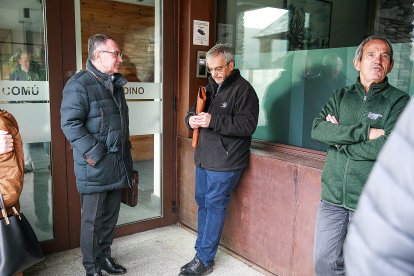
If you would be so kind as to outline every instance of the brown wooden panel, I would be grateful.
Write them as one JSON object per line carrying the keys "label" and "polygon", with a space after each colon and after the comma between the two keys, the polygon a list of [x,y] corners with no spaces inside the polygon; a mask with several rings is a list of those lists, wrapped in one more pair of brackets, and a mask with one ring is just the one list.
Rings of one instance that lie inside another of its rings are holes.
{"label": "brown wooden panel", "polygon": [[187,139],[180,139],[179,137],[178,142],[177,158],[179,166],[177,166],[177,182],[179,183],[178,200],[178,216],[180,221],[184,224],[196,230],[197,224],[197,206],[194,198],[195,192],[195,187],[194,183],[195,177],[194,153],[194,150],[191,145],[191,140]]}
{"label": "brown wooden panel", "polygon": [[[71,52],[67,53],[62,48],[62,44],[61,35],[67,25],[63,18],[53,16],[57,13],[61,13],[67,7],[66,3],[59,1],[46,1],[46,9],[47,25],[45,29],[48,37],[47,44],[48,63],[49,83],[50,109],[51,137],[51,160],[52,184],[53,227],[53,231],[54,239],[42,243],[45,253],[60,251],[68,248],[69,244],[68,229],[69,226],[67,217],[69,212],[67,204],[68,193],[66,184],[67,172],[66,170],[65,139],[60,127],[60,106],[64,81],[64,75],[62,71],[63,61],[62,56],[66,54],[71,55]],[[72,37],[66,37],[70,42]]]}
{"label": "brown wooden panel", "polygon": [[300,165],[298,173],[298,193],[297,224],[295,238],[295,248],[293,262],[293,268],[292,275],[314,275],[313,256],[314,227],[315,225],[318,206],[320,198],[321,186],[320,182],[321,174],[321,170]]}
{"label": "brown wooden panel", "polygon": [[239,185],[231,199],[222,239],[224,245],[231,248],[248,259],[270,271],[276,272],[280,275],[289,275],[289,267],[292,257],[295,220],[296,174],[296,165],[275,159],[252,155],[249,168],[245,172]]}
{"label": "brown wooden panel", "polygon": [[[193,133],[186,126],[184,123],[184,119],[189,109],[195,102],[198,89],[199,86],[205,86],[209,83],[206,78],[196,78],[196,65],[197,51],[208,51],[215,43],[214,36],[215,30],[214,26],[215,20],[215,1],[202,1],[180,0],[180,29],[178,50],[179,58],[179,65],[178,69],[179,75],[178,91],[179,93],[177,107],[177,127],[178,135],[188,137]],[[193,45],[192,39],[193,25],[193,20],[201,20],[210,22],[209,46]]]}
{"label": "brown wooden panel", "polygon": [[152,135],[139,135],[135,136],[130,136],[130,141],[132,145],[132,151],[131,149],[132,157],[133,161],[152,160],[154,159],[154,136]]}
{"label": "brown wooden panel", "polygon": [[[114,37],[117,41],[125,56],[124,61],[120,72],[126,75],[129,81],[137,81],[152,82],[154,79],[154,55],[148,52],[153,50],[155,17],[154,7],[150,7],[105,0],[81,0],[81,19],[83,64],[85,64],[87,57],[87,43],[90,36],[97,33],[103,33]],[[133,70],[133,75],[130,74]]]}

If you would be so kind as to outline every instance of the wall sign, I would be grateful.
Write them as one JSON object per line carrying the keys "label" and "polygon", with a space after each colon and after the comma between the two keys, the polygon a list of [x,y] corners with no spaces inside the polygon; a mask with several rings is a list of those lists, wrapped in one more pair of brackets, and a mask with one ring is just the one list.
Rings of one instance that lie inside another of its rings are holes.
{"label": "wall sign", "polygon": [[193,23],[193,45],[201,45],[208,46],[209,44],[209,23],[208,21],[204,21],[194,20]]}

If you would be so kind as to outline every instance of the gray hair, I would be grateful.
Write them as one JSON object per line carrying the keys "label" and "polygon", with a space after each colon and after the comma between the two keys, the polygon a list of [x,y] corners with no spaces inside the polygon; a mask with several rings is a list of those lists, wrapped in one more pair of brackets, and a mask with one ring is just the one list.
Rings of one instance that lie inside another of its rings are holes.
{"label": "gray hair", "polygon": [[99,47],[100,46],[105,44],[107,42],[106,41],[110,40],[117,41],[112,37],[107,35],[101,34],[95,34],[88,39],[88,59],[93,60],[94,60],[95,53]]}
{"label": "gray hair", "polygon": [[228,64],[232,61],[234,61],[233,51],[231,47],[227,45],[218,43],[209,50],[206,54],[206,58],[207,60],[220,54],[224,56],[226,64]]}
{"label": "gray hair", "polygon": [[363,52],[363,47],[369,42],[373,40],[380,40],[386,43],[388,46],[390,50],[390,61],[393,62],[393,50],[392,46],[390,42],[387,38],[380,36],[375,35],[371,35],[363,40],[358,47],[355,53],[355,55],[354,60],[358,60],[361,61]]}

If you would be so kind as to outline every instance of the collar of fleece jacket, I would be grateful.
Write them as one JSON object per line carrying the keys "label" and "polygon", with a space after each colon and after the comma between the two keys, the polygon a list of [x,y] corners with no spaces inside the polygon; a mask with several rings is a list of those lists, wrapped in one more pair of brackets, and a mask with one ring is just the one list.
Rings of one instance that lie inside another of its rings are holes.
{"label": "collar of fleece jacket", "polygon": [[[220,90],[221,90],[232,83],[232,82],[240,76],[240,73],[239,69],[233,69],[229,76],[225,79],[221,85]],[[210,75],[209,80],[209,82],[215,93],[217,91],[218,87],[218,85]]]}

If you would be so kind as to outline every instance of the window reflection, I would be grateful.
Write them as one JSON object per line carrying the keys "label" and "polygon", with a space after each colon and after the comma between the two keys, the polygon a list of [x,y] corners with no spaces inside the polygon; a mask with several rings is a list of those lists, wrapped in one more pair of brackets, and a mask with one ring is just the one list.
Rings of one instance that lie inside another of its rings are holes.
{"label": "window reflection", "polygon": [[40,50],[43,57],[36,57],[32,54],[26,50],[18,49],[10,58],[9,60],[10,74],[8,79],[12,81],[42,81],[46,80],[46,67],[44,61],[44,50]]}
{"label": "window reflection", "polygon": [[25,169],[23,190],[20,199],[21,209],[31,223],[40,241],[48,240],[53,238],[52,202],[50,160],[50,121],[48,76],[46,58],[44,19],[44,6],[42,0],[16,0],[12,1],[0,1],[0,13],[2,17],[0,24],[0,87],[3,95],[0,101],[0,108],[7,110],[13,114],[18,122],[23,141],[23,145]]}
{"label": "window reflection", "polygon": [[[327,147],[311,139],[310,134],[313,120],[335,89],[355,83],[358,74],[353,65],[353,59],[356,47],[367,34],[385,35],[393,44],[395,55],[394,68],[388,76],[391,84],[410,94],[414,93],[412,36],[414,16],[412,10],[414,1],[404,2],[380,2],[377,10],[367,19],[367,10],[372,10],[371,0],[334,1],[304,0],[273,1],[262,5],[256,1],[217,1],[218,9],[218,41],[228,43],[235,48],[235,66],[241,70],[241,74],[253,85],[259,97],[260,103],[259,125],[253,137],[258,140],[268,141],[324,151]],[[408,18],[403,23],[392,10],[398,10]],[[353,5],[358,5],[359,9],[355,9]],[[332,18],[332,14],[339,15]]]}

